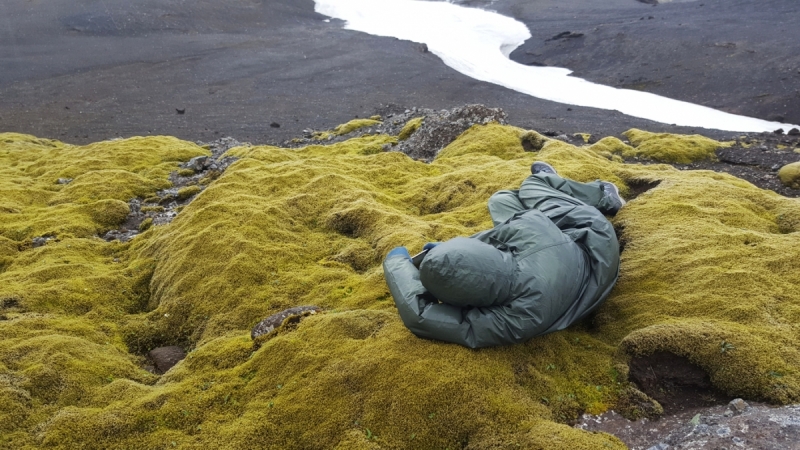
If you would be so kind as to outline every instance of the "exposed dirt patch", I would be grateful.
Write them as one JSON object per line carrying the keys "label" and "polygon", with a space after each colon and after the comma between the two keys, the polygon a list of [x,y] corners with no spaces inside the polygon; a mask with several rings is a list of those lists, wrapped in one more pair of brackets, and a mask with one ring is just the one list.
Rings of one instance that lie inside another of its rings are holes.
{"label": "exposed dirt patch", "polygon": [[643,180],[635,180],[627,183],[630,192],[628,196],[627,201],[629,201],[650,190],[656,187],[660,184],[660,180],[651,181]]}
{"label": "exposed dirt patch", "polygon": [[677,356],[668,352],[657,352],[651,355],[633,358],[629,363],[630,373],[630,379],[638,385],[640,390],[659,402],[667,414],[672,414],[695,408],[725,403],[731,399],[714,388],[707,373],[702,369],[685,358]]}

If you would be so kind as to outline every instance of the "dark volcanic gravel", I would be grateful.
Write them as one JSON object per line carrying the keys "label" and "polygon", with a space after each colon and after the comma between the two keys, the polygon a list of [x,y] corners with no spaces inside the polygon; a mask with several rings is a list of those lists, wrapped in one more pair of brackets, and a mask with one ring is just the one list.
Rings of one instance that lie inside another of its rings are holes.
{"label": "dark volcanic gravel", "polygon": [[[529,129],[614,136],[632,127],[661,132],[702,133],[719,139],[720,132],[650,122],[609,111],[571,106],[541,100],[458,74],[420,44],[342,29],[342,23],[314,13],[312,0],[103,0],[0,1],[0,14],[5,20],[0,28],[0,130],[27,133],[78,144],[134,135],[167,134],[190,140],[212,141],[223,136],[256,143],[277,143],[301,135],[304,128],[329,129],[356,116],[367,117],[380,105],[416,106],[436,110],[477,103],[505,109],[509,122]],[[559,65],[576,70],[576,75],[617,86],[644,90],[735,112],[798,122],[800,74],[800,28],[795,24],[800,4],[795,0],[708,0],[650,5],[634,0],[497,0],[462,0],[465,5],[492,9],[526,22],[534,36],[511,57],[524,64]]]}
{"label": "dark volcanic gravel", "polygon": [[787,187],[782,184],[777,175],[779,169],[787,164],[800,161],[800,136],[779,135],[772,133],[761,133],[763,134],[742,135],[734,146],[717,150],[718,161],[701,161],[686,165],[675,165],[680,169],[704,170],[711,170],[728,173],[746,180],[763,189],[767,189],[788,197],[800,197],[800,190]]}

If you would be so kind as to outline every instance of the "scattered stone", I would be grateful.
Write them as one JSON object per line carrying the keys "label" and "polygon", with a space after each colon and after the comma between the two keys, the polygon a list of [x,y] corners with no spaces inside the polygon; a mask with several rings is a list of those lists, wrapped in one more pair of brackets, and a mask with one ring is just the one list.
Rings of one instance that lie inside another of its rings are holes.
{"label": "scattered stone", "polygon": [[465,131],[476,124],[487,124],[493,122],[504,124],[507,116],[503,110],[498,108],[491,108],[481,105],[467,105],[443,112],[424,109],[413,111],[413,115],[417,117],[424,117],[422,124],[410,137],[396,146],[394,150],[403,152],[415,159],[427,161],[433,160],[438,153]]}
{"label": "scattered stone", "polygon": [[126,242],[152,226],[159,226],[168,224],[175,218],[180,210],[193,199],[194,195],[202,190],[204,186],[220,176],[238,158],[222,156],[231,148],[251,145],[226,136],[210,143],[197,142],[196,144],[211,151],[211,156],[198,156],[181,165],[182,169],[170,174],[170,181],[173,186],[158,192],[156,196],[144,199],[134,198],[129,203],[130,213],[119,229],[109,231],[102,236],[106,241],[116,240]]}
{"label": "scattered stone", "polygon": [[208,163],[209,157],[207,156],[200,156],[190,159],[187,163],[183,164],[184,169],[185,168],[194,170],[195,172],[199,172],[205,169],[206,164]]}
{"label": "scattered stone", "polygon": [[568,31],[564,31],[546,40],[546,42],[549,41],[557,40],[562,39],[569,39],[578,38],[584,36],[584,34],[582,33],[577,33]]}
{"label": "scattered stone", "polygon": [[773,131],[774,134],[782,135],[784,132],[785,131],[781,128],[780,128]]}
{"label": "scattered stone", "polygon": [[57,180],[57,184],[64,185],[64,184],[68,184],[74,180],[71,178],[58,178]]}
{"label": "scattered stone", "polygon": [[275,128],[280,128],[280,124],[276,122],[271,122],[270,125],[270,127]]}
{"label": "scattered stone", "polygon": [[787,135],[792,136],[800,136],[800,129],[796,128],[792,128],[787,134]]}
{"label": "scattered stone", "polygon": [[260,336],[269,334],[281,326],[288,318],[296,318],[298,322],[299,320],[308,315],[315,314],[321,310],[319,307],[311,305],[309,306],[301,306],[290,308],[270,316],[264,319],[254,326],[251,332],[251,338],[255,339]]}
{"label": "scattered stone", "polygon": [[161,374],[166,372],[180,361],[186,357],[186,353],[181,347],[175,346],[168,346],[164,347],[161,347],[151,350],[148,354],[149,359],[152,360],[156,373]]}
{"label": "scattered stone", "polygon": [[41,237],[37,237],[32,239],[32,244],[34,248],[40,247],[46,245],[46,244],[49,239],[50,238]]}
{"label": "scattered stone", "polygon": [[180,115],[184,114],[185,112],[185,108],[182,109],[176,108],[176,113]]}
{"label": "scattered stone", "polygon": [[777,407],[755,402],[749,405],[743,399],[736,399],[728,404],[687,410],[674,414],[668,414],[656,419],[627,420],[612,410],[599,416],[583,415],[575,427],[592,432],[605,432],[617,436],[632,450],[727,449],[739,448],[760,449],[798,449],[800,440],[800,405],[793,405]]}
{"label": "scattered stone", "polygon": [[669,445],[665,443],[660,443],[658,444],[653,446],[647,449],[648,450],[667,450],[669,447]]}

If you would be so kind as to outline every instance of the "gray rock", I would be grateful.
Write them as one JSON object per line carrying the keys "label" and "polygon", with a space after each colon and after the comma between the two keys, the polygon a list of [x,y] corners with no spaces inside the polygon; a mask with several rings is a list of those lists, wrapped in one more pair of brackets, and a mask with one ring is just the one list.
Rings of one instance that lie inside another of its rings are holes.
{"label": "gray rock", "polygon": [[270,333],[281,326],[285,320],[291,317],[295,317],[299,320],[303,317],[308,315],[315,314],[321,310],[319,307],[311,305],[307,306],[301,306],[290,308],[270,316],[264,319],[254,326],[251,332],[251,338],[255,339],[260,336]]}
{"label": "gray rock", "polygon": [[44,237],[35,237],[37,238],[33,238],[32,242],[34,248],[40,247],[46,245],[46,244],[49,239]]}
{"label": "gray rock", "polygon": [[694,432],[695,434],[702,435],[710,435],[711,433],[709,426],[705,424],[700,424],[695,427]]}
{"label": "gray rock", "polygon": [[166,372],[180,361],[186,357],[186,353],[181,347],[175,346],[168,346],[164,347],[160,347],[152,350],[148,353],[148,357],[152,360],[157,373],[162,374]]}
{"label": "gray rock", "polygon": [[186,168],[191,169],[197,172],[204,170],[205,166],[209,159],[207,156],[199,156],[191,159],[183,166]]}
{"label": "gray rock", "polygon": [[744,400],[740,398],[736,398],[730,402],[728,407],[730,411],[731,411],[735,414],[740,414],[747,410],[749,406]]}
{"label": "gray rock", "polygon": [[74,180],[70,178],[58,178],[57,180],[57,184],[62,184],[60,185],[67,184],[68,184]]}
{"label": "gray rock", "polygon": [[648,448],[647,450],[665,450],[669,449],[669,445],[665,443],[660,443],[658,444]]}

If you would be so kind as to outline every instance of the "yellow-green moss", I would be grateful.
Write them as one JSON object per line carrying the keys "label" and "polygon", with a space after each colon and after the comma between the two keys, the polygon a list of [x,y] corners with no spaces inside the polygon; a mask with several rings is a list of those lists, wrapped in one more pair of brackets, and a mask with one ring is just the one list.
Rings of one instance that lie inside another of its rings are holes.
{"label": "yellow-green moss", "polygon": [[153,224],[153,220],[150,216],[141,222],[141,223],[139,227],[139,232],[143,232],[149,229]]}
{"label": "yellow-green moss", "polygon": [[164,207],[160,206],[144,206],[146,207],[141,207],[141,211],[146,213],[147,212],[162,212],[165,210]]}
{"label": "yellow-green moss", "polygon": [[381,124],[382,123],[380,120],[372,119],[354,119],[344,124],[338,125],[333,131],[335,135],[343,135],[348,134],[356,130],[363,128]]}
{"label": "yellow-green moss", "polygon": [[533,152],[541,150],[544,146],[550,139],[544,136],[533,130],[529,130],[522,133],[520,137],[521,142],[524,150]]}
{"label": "yellow-green moss", "polygon": [[523,147],[521,138],[526,134],[524,130],[518,128],[491,123],[487,125],[474,125],[441,151],[438,156],[439,159],[450,158],[468,154],[487,155],[504,159],[513,159],[525,156],[525,151]]}
{"label": "yellow-green moss", "polygon": [[178,200],[185,200],[197,194],[201,191],[200,187],[196,185],[190,185],[192,186],[187,186],[178,190],[177,195]]}
{"label": "yellow-green moss", "polygon": [[333,137],[334,133],[327,131],[324,131],[320,132],[315,132],[313,135],[314,139],[319,140],[328,140],[328,139]]}
{"label": "yellow-green moss", "polygon": [[577,137],[581,138],[584,142],[585,143],[589,143],[589,139],[590,140],[592,135],[589,133],[575,133],[574,132],[573,137]]}
{"label": "yellow-green moss", "polygon": [[[0,133],[0,235],[18,241],[44,235],[86,237],[98,234],[120,223],[128,213],[127,202],[134,197],[148,197],[154,195],[155,191],[169,186],[168,174],[177,168],[179,162],[208,152],[193,144],[168,137],[135,138],[101,142],[84,146],[74,146],[55,141],[39,139],[32,136],[12,133]],[[70,178],[74,180],[66,185],[53,185],[58,178]]]}
{"label": "yellow-green moss", "polygon": [[417,117],[411,119],[405,124],[401,130],[398,135],[398,139],[402,141],[408,139],[413,133],[417,131],[424,121],[424,117]]}
{"label": "yellow-green moss", "polygon": [[795,189],[800,189],[800,162],[795,162],[784,166],[778,171],[778,176],[782,183],[788,187]]}
{"label": "yellow-green moss", "polygon": [[193,169],[185,168],[186,169],[181,169],[178,171],[178,175],[186,177],[191,176],[195,174],[195,172]]}
{"label": "yellow-green moss", "polygon": [[721,147],[729,147],[731,143],[723,143],[698,135],[676,135],[664,133],[653,133],[636,129],[631,129],[624,133],[634,148],[625,148],[622,153],[624,157],[650,159],[663,162],[687,164],[697,160],[710,159],[715,159],[715,151]]}
{"label": "yellow-green moss", "polygon": [[[38,171],[23,170],[6,145],[53,149],[56,163],[60,143],[18,135],[0,135],[0,182],[0,299],[14,299],[0,323],[0,430],[6,447],[99,448],[240,448],[258,444],[265,448],[463,448],[538,448],[571,449],[625,448],[616,438],[563,426],[583,411],[602,412],[630,393],[621,366],[628,357],[664,350],[685,356],[707,370],[714,384],[730,394],[779,402],[800,402],[800,337],[795,330],[800,315],[800,200],[784,198],[728,175],[676,170],[666,165],[626,165],[603,155],[627,148],[613,137],[584,148],[541,137],[536,154],[524,151],[534,133],[494,124],[473,127],[449,145],[431,165],[415,161],[400,153],[375,151],[398,138],[383,135],[360,137],[332,145],[290,149],[265,146],[235,148],[227,155],[239,157],[168,225],[154,228],[126,244],[104,242],[90,232],[114,220],[94,221],[91,207],[119,220],[127,198],[109,197],[82,203],[85,193],[63,204],[50,202],[67,188],[53,183],[55,174],[42,149]],[[393,246],[406,245],[414,253],[426,242],[467,235],[492,226],[485,203],[496,190],[518,187],[535,159],[548,161],[563,175],[580,181],[611,180],[628,196],[629,184],[661,183],[629,203],[614,220],[626,242],[619,283],[595,317],[591,331],[579,325],[516,346],[478,350],[413,337],[397,316],[379,264]],[[289,307],[315,304],[325,309],[254,348],[248,330],[260,319]],[[185,359],[159,379],[139,368],[141,354],[157,346],[178,344],[191,350]],[[134,173],[167,175],[176,168],[154,161]],[[30,238],[54,231],[59,239],[31,249]],[[102,170],[131,171],[133,166],[97,167],[74,177]]]}

